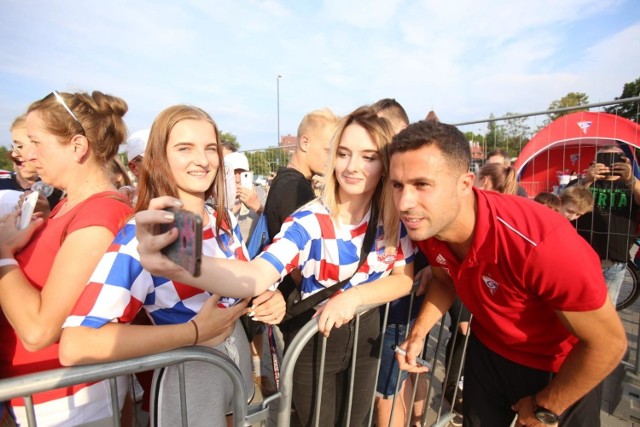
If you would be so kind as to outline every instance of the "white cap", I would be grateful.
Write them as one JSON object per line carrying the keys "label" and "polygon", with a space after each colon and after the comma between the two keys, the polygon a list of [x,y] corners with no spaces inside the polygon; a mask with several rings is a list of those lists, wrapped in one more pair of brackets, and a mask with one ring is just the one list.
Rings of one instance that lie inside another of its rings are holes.
{"label": "white cap", "polygon": [[240,169],[245,171],[249,171],[249,165],[248,160],[245,154],[238,152],[233,152],[228,154],[224,158],[224,162],[226,166],[228,166],[231,171],[236,171],[234,170]]}
{"label": "white cap", "polygon": [[143,156],[145,151],[149,136],[150,129],[144,129],[138,131],[134,133],[127,139],[126,144],[126,148],[127,160],[130,161],[139,156]]}

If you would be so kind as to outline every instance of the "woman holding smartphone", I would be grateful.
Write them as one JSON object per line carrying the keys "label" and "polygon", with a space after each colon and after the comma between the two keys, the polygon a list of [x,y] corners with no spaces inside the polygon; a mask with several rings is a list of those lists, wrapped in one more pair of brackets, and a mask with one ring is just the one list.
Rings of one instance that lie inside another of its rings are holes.
{"label": "woman holding smartphone", "polygon": [[[237,320],[244,311],[248,302],[224,298],[144,270],[140,263],[137,247],[135,219],[131,219],[119,233],[91,276],[77,304],[64,324],[59,356],[64,365],[73,365],[118,360],[147,355],[189,345],[210,346],[228,355],[238,366],[242,372],[249,395],[253,394],[249,345],[241,325]],[[196,107],[177,105],[163,110],[153,123],[143,161],[135,211],[147,209],[151,199],[163,195],[170,195],[180,200],[183,209],[202,218],[202,253],[208,257],[247,260],[247,255],[234,218],[224,207],[224,175],[220,173],[222,161],[217,125],[206,112]],[[229,412],[233,390],[230,379],[217,368],[203,362],[185,363],[189,425],[225,425],[225,415]],[[173,426],[181,424],[180,401],[177,365],[154,371],[152,426]],[[146,310],[154,325],[130,325],[140,309]],[[217,208],[210,208],[204,201],[214,194],[217,200]]]}
{"label": "woman holding smartphone", "polygon": [[[117,155],[119,145],[126,137],[126,127],[122,118],[127,111],[127,104],[120,98],[96,91],[92,93],[52,93],[29,106],[25,122],[28,138],[19,155],[26,161],[33,164],[43,182],[65,191],[66,195],[51,212],[47,220],[36,219],[20,231],[16,226],[17,212],[0,218],[0,302],[4,315],[0,314],[0,379],[61,367],[58,360],[58,343],[61,327],[98,262],[118,231],[132,214],[131,207],[116,190],[110,180],[106,164]],[[110,397],[107,381],[48,391],[34,395],[36,417],[40,426],[73,426],[110,417]],[[27,424],[23,398],[11,400],[11,409],[20,426]],[[119,382],[123,390],[127,387],[123,377]]]}
{"label": "woman holding smartphone", "polygon": [[[160,249],[177,237],[175,230],[155,236],[150,233],[152,224],[169,222],[162,212],[151,210],[138,213],[140,248],[143,264],[182,282],[240,297],[259,294],[297,267],[302,273],[301,295],[303,299],[348,278],[348,283],[325,303],[316,306],[319,331],[328,337],[323,385],[320,423],[327,426],[342,425],[350,415],[351,425],[362,425],[369,411],[373,396],[377,366],[374,345],[380,333],[379,309],[369,310],[361,316],[358,332],[359,339],[354,341],[355,313],[358,306],[388,302],[408,293],[412,284],[412,262],[414,249],[397,219],[395,207],[383,205],[384,178],[389,170],[386,149],[393,134],[389,123],[367,107],[363,107],[346,116],[340,123],[332,146],[323,196],[297,210],[285,222],[280,232],[262,254],[249,262],[203,258],[201,277],[193,277],[161,255]],[[321,340],[317,336],[306,345],[297,362],[294,375],[293,398],[296,413],[304,426],[313,423]],[[363,248],[364,236],[374,211],[380,211],[382,219],[375,224],[375,239],[371,247]],[[354,383],[353,400],[350,414],[345,413],[347,398],[344,393],[349,380]],[[163,198],[151,202],[150,207],[160,209],[176,203],[175,199]],[[351,349],[358,346],[357,360],[351,360]],[[366,257],[364,263],[357,269],[362,248]],[[349,378],[351,364],[356,366],[355,377]],[[290,341],[298,330],[286,334],[285,341]]]}

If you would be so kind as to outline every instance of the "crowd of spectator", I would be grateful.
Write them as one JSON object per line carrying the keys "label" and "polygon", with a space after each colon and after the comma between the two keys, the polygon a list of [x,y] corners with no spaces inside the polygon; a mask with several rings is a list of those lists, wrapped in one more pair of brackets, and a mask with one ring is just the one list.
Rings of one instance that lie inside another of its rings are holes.
{"label": "crowd of spectator", "polygon": [[[400,103],[388,97],[339,117],[327,107],[304,114],[298,128],[295,149],[287,164],[270,175],[266,186],[257,185],[246,155],[221,138],[217,122],[205,111],[189,105],[173,105],[161,110],[149,127],[129,135],[124,120],[128,107],[124,99],[100,92],[53,93],[32,103],[12,125],[11,170],[0,172],[0,379],[61,367],[126,359],[193,345],[207,346],[223,352],[238,366],[251,398],[255,387],[265,396],[277,392],[279,384],[273,372],[261,369],[265,336],[286,352],[303,324],[314,318],[320,332],[303,347],[295,366],[292,411],[300,425],[312,425],[320,410],[320,426],[362,425],[373,409],[377,425],[419,425],[426,408],[425,368],[415,362],[425,351],[428,331],[448,312],[450,317],[449,370],[442,393],[457,415],[453,425],[508,425],[516,417],[518,425],[597,425],[602,382],[620,360],[626,347],[624,330],[614,308],[636,226],[640,192],[631,161],[617,145],[599,147],[598,153],[622,154],[614,164],[593,163],[585,173],[557,194],[543,192],[530,198],[519,184],[507,153],[494,149],[476,174],[471,172],[470,146],[462,133],[431,114],[412,125]],[[112,398],[124,413],[135,404],[126,376],[117,378],[119,395],[111,395],[106,381],[35,394],[34,402],[38,426],[100,425],[111,418]],[[224,425],[229,421],[234,388],[220,369],[200,362],[186,364],[187,403],[190,425]],[[136,376],[153,426],[172,426],[181,424],[178,371],[172,366]],[[183,251],[201,239],[201,273],[192,275],[160,250],[179,236],[174,223],[179,211],[200,218],[202,229],[191,235]],[[26,425],[27,415],[22,398],[1,405],[0,425]],[[269,242],[252,260],[246,246],[262,216],[266,220]],[[39,197],[29,225],[22,230],[17,226],[24,197],[35,190]],[[358,308],[390,302],[384,340],[379,340],[385,311],[370,309],[356,319]],[[412,311],[409,303],[414,281],[418,287]],[[320,409],[315,407],[319,381],[322,385]],[[327,350],[324,362],[319,358],[324,336]],[[273,366],[282,354],[271,351]],[[126,159],[117,154],[124,143]],[[395,398],[401,410],[391,409]]]}

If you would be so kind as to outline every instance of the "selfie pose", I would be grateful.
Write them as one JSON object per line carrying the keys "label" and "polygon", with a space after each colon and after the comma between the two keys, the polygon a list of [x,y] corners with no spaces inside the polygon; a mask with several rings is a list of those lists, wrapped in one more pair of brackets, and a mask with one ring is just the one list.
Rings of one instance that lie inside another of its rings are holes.
{"label": "selfie pose", "polygon": [[[60,348],[60,359],[64,365],[84,364],[143,356],[189,345],[200,345],[212,347],[228,355],[240,368],[250,397],[253,393],[249,345],[241,324],[237,321],[248,303],[231,298],[224,298],[143,270],[138,257],[135,218],[120,231],[93,273],[76,306],[64,324]],[[196,107],[177,105],[166,109],[154,120],[144,158],[135,211],[147,209],[151,199],[160,195],[170,195],[181,200],[184,211],[176,215],[176,223],[187,225],[194,221],[193,213],[202,219],[202,254],[214,258],[247,259],[246,249],[241,241],[235,219],[224,207],[224,176],[218,172],[222,161],[217,126],[207,113]],[[233,389],[230,379],[218,368],[203,362],[189,362],[184,365],[189,426],[225,425],[225,415],[230,411]],[[181,425],[180,399],[177,365],[156,370],[154,374],[152,426]],[[187,261],[197,256],[194,229],[184,227],[185,238],[178,241],[178,257],[188,252]],[[140,309],[146,310],[154,325],[130,325]],[[210,208],[204,201],[214,193],[218,199],[218,209]]]}
{"label": "selfie pose", "polygon": [[591,245],[600,257],[610,299],[615,304],[621,289],[630,249],[635,236],[640,199],[640,185],[634,175],[630,159],[625,156],[623,151],[618,145],[608,145],[598,149],[595,162],[586,170],[584,184],[592,192],[594,201],[593,211],[585,214],[578,218],[577,227],[578,231]]}
{"label": "selfie pose", "polygon": [[[119,145],[126,137],[126,127],[122,118],[127,110],[127,104],[120,98],[96,91],[92,93],[53,93],[29,106],[26,119],[27,141],[23,146],[19,156],[36,167],[43,182],[65,191],[67,196],[54,207],[47,220],[37,219],[20,231],[15,225],[19,210],[0,219],[0,302],[4,315],[0,315],[0,378],[7,378],[61,367],[58,361],[58,342],[62,325],[106,249],[132,212],[129,204],[115,189],[106,170],[106,163],[117,155]],[[111,417],[111,407],[108,380],[38,393],[33,396],[37,421],[39,426],[72,426]],[[11,410],[20,425],[27,425],[27,416],[22,397],[11,400]],[[126,390],[125,378],[118,378],[119,388]]]}
{"label": "selfie pose", "polygon": [[[317,335],[305,346],[296,363],[293,388],[293,403],[300,422],[304,425],[313,425],[316,403],[321,395],[320,426],[342,425],[350,415],[351,425],[362,425],[369,411],[373,397],[377,367],[376,341],[380,333],[379,310],[373,309],[362,314],[356,336],[355,310],[361,305],[378,304],[393,300],[408,293],[412,284],[412,264],[414,248],[398,221],[384,210],[383,197],[384,178],[388,172],[386,148],[391,139],[392,131],[388,121],[379,117],[371,109],[361,108],[346,116],[340,123],[332,146],[323,195],[297,210],[285,222],[271,244],[254,260],[247,262],[203,258],[201,277],[192,277],[156,250],[176,238],[176,230],[155,236],[150,233],[151,224],[167,222],[162,212],[152,210],[138,213],[140,243],[139,248],[143,265],[186,283],[236,296],[247,296],[258,294],[296,268],[302,272],[301,296],[302,300],[344,281],[340,289],[326,302],[315,306],[319,332],[328,336],[322,391],[317,395],[319,377],[321,337]],[[165,198],[152,201],[153,208],[168,206],[174,199]],[[353,383],[352,410],[347,414],[348,386]],[[285,341],[289,342],[299,329],[294,327],[285,334]],[[351,360],[353,346],[357,346],[357,360]],[[368,233],[372,239],[372,244],[364,244]],[[351,378],[350,369],[355,363],[355,375]]]}

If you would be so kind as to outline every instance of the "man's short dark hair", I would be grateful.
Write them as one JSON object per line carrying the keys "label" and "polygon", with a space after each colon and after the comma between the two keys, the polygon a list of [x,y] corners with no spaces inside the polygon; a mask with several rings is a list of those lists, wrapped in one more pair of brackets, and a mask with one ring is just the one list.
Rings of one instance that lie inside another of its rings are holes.
{"label": "man's short dark hair", "polygon": [[410,123],[408,116],[405,110],[400,103],[393,98],[383,98],[371,105],[371,107],[377,115],[387,118],[393,122],[398,121],[402,123],[406,126]]}
{"label": "man's short dark hair", "polygon": [[425,146],[434,145],[441,151],[443,155],[452,165],[465,172],[468,171],[471,161],[471,152],[469,142],[462,132],[455,127],[451,125],[430,120],[423,120],[410,125],[399,133],[393,139],[393,143],[388,146],[388,151],[390,159],[396,153],[402,153],[417,150]]}
{"label": "man's short dark hair", "polygon": [[491,157],[496,156],[500,156],[507,160],[511,159],[507,151],[503,149],[499,148],[498,148],[491,150],[487,153],[486,158],[488,159]]}

